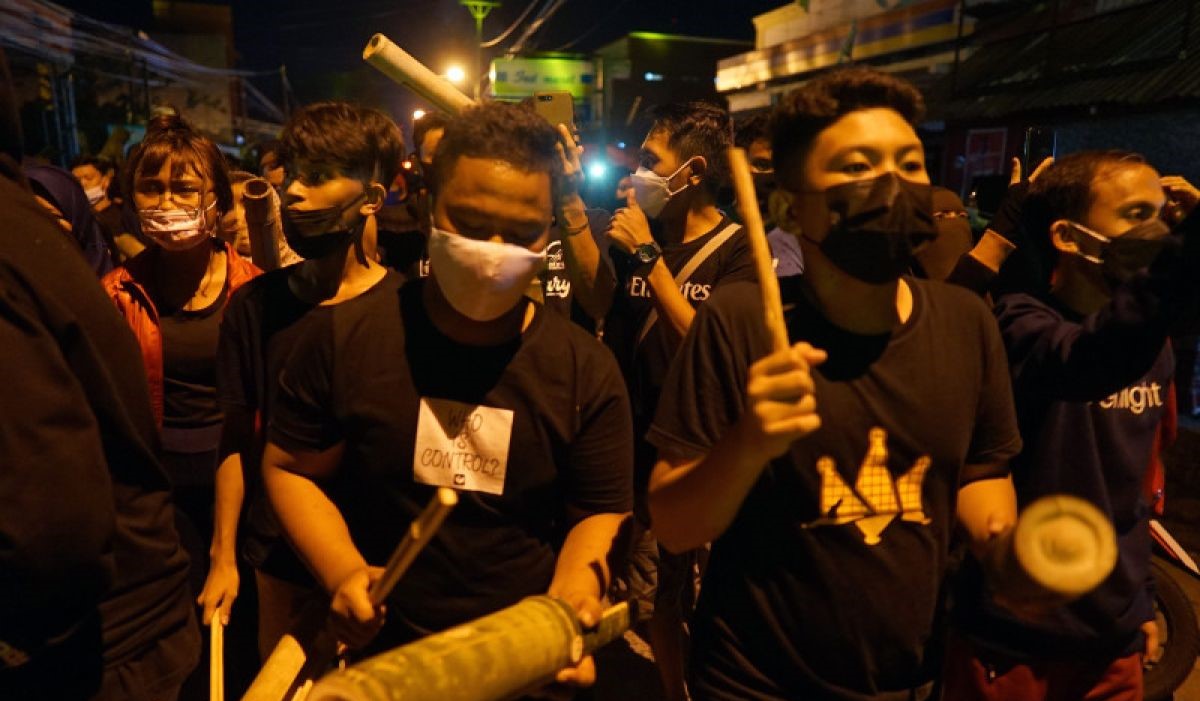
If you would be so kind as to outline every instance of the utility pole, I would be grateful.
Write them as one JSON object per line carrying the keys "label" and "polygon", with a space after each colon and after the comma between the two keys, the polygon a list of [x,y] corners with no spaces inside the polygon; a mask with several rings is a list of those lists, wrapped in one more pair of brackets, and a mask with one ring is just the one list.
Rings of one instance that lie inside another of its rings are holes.
{"label": "utility pole", "polygon": [[475,65],[474,76],[474,97],[477,101],[481,96],[482,71],[482,33],[483,21],[492,10],[502,4],[496,0],[460,0],[460,4],[468,9],[475,21],[476,27]]}

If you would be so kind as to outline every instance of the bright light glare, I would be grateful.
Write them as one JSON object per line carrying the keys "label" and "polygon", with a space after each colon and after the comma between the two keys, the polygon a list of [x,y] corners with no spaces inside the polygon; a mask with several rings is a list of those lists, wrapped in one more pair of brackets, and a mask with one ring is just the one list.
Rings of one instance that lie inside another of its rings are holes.
{"label": "bright light glare", "polygon": [[598,179],[604,178],[607,173],[608,165],[602,162],[593,162],[588,168],[588,173],[591,178]]}
{"label": "bright light glare", "polygon": [[462,83],[465,79],[465,70],[460,66],[455,65],[448,68],[446,72],[445,77],[451,82],[457,84]]}
{"label": "bright light glare", "polygon": [[423,118],[426,114],[425,110],[421,109],[416,109],[413,113],[413,120],[419,120]]}

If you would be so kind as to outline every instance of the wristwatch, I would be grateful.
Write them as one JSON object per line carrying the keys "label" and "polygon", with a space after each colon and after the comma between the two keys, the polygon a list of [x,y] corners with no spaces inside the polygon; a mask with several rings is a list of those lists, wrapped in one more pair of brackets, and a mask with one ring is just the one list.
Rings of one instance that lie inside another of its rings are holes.
{"label": "wristwatch", "polygon": [[642,264],[652,264],[660,258],[662,253],[661,247],[655,241],[651,241],[639,245],[634,249],[633,254]]}

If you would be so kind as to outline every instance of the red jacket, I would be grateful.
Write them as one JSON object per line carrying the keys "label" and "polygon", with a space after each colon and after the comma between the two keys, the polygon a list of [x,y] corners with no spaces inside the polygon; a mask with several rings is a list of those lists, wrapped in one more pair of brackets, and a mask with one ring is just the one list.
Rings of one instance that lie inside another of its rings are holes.
{"label": "red jacket", "polygon": [[[127,262],[125,266],[114,269],[102,278],[101,284],[129,325],[138,341],[149,385],[151,401],[158,425],[162,427],[164,408],[164,377],[162,344],[157,311],[149,295],[139,280],[145,280],[152,275],[153,255],[152,248]],[[222,242],[226,255],[228,295],[226,299],[240,286],[262,272],[248,260],[240,258],[228,243]]]}

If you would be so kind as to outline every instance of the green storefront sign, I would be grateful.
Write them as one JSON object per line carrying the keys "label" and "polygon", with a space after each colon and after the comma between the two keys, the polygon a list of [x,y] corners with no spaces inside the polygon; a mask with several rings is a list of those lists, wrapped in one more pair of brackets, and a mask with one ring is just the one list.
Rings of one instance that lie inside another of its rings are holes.
{"label": "green storefront sign", "polygon": [[501,58],[492,61],[490,77],[494,96],[498,98],[524,98],[538,92],[567,91],[577,100],[583,100],[592,95],[595,85],[595,64],[587,60],[552,58]]}

